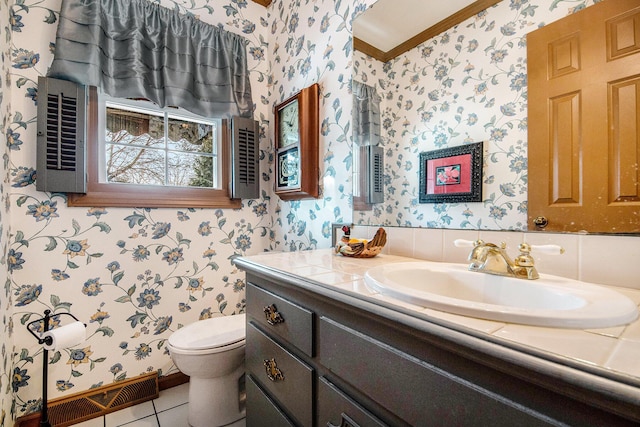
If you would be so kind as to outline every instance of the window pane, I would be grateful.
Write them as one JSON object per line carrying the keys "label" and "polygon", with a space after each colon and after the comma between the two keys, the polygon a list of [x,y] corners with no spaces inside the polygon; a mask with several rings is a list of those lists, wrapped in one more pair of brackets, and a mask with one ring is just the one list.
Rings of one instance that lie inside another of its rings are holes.
{"label": "window pane", "polygon": [[106,143],[117,143],[144,146],[164,146],[164,118],[160,115],[155,115],[148,112],[141,112],[112,107],[106,107]]}
{"label": "window pane", "polygon": [[168,149],[174,150],[213,154],[213,145],[214,125],[209,123],[198,123],[180,118],[168,117]]}
{"label": "window pane", "polygon": [[106,144],[106,177],[108,182],[112,182],[153,185],[164,185],[165,181],[165,155],[163,150],[122,146],[120,145]]}
{"label": "window pane", "polygon": [[168,158],[168,185],[179,186],[187,186],[209,188],[217,188],[217,183],[214,177],[214,158],[210,157],[187,153],[170,152]]}

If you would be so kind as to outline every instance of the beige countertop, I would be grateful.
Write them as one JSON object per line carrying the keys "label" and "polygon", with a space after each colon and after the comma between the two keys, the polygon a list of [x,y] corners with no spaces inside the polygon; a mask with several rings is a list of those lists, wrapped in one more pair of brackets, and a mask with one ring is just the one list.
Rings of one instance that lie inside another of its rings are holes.
{"label": "beige countertop", "polygon": [[[475,336],[491,336],[502,342],[513,343],[515,348],[531,349],[535,354],[548,354],[561,359],[566,358],[580,365],[617,376],[629,376],[634,384],[640,381],[640,319],[628,325],[601,329],[584,330],[540,327],[499,322],[451,314],[406,303],[380,294],[369,289],[364,282],[364,274],[369,268],[385,263],[421,261],[413,258],[382,254],[370,259],[361,259],[349,258],[334,254],[332,248],[319,250],[292,252],[272,252],[243,258],[252,263],[290,275],[300,276],[325,288],[332,289],[353,296],[364,296],[367,300],[379,301],[387,307],[396,307],[405,313],[416,313],[419,318],[432,321],[441,325],[449,326],[458,331],[467,332]],[[632,299],[636,304],[640,304],[640,291],[623,288],[612,288]]]}

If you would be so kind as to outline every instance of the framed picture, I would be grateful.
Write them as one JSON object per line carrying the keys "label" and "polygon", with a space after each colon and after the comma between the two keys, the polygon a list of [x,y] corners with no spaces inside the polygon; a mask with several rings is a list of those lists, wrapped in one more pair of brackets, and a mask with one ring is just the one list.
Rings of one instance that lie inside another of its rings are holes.
{"label": "framed picture", "polygon": [[419,203],[437,203],[478,202],[482,201],[482,176],[483,154],[483,143],[479,142],[450,148],[420,153],[420,168]]}

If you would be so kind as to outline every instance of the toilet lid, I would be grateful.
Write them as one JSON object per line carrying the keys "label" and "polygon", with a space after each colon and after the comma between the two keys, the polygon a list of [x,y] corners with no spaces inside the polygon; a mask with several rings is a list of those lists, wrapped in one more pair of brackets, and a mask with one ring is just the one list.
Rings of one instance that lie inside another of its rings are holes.
{"label": "toilet lid", "polygon": [[245,339],[246,331],[246,318],[245,314],[223,316],[201,320],[186,326],[171,334],[168,341],[171,346],[178,348],[189,350],[198,350],[221,347],[232,344]]}

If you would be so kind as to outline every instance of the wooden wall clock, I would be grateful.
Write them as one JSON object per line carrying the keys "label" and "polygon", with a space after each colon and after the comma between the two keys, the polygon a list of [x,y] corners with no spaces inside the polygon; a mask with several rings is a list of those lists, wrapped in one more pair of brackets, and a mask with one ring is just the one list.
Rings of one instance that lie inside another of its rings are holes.
{"label": "wooden wall clock", "polygon": [[282,200],[292,200],[319,197],[319,103],[319,85],[316,83],[302,90],[279,104],[275,106],[275,137],[276,171],[275,192]]}

